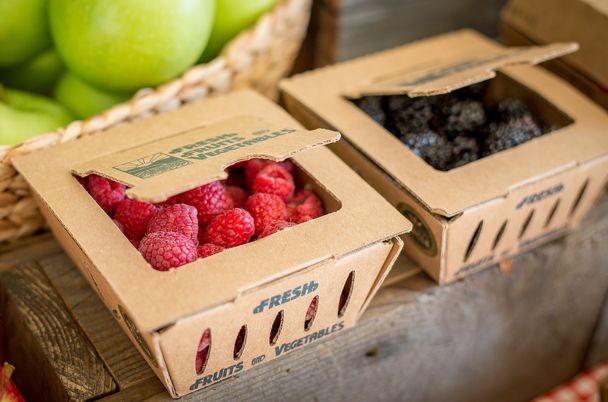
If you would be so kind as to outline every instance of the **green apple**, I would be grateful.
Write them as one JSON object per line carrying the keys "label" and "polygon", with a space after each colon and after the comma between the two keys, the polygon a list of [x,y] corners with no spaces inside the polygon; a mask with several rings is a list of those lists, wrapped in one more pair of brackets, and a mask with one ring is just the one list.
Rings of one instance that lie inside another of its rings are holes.
{"label": "green apple", "polygon": [[100,90],[83,81],[70,72],[66,72],[59,81],[54,92],[54,98],[67,108],[76,118],[83,119],[101,113],[112,106],[126,101],[131,97],[131,93],[116,93]]}
{"label": "green apple", "polygon": [[0,82],[9,87],[38,93],[47,94],[54,88],[63,71],[63,66],[56,53],[52,50],[48,50],[24,65],[13,68],[9,70],[0,70]]}
{"label": "green apple", "polygon": [[0,68],[11,68],[24,63],[51,46],[51,39],[47,19],[47,0],[0,0]]}
{"label": "green apple", "polygon": [[201,62],[208,62],[217,56],[221,51],[225,44],[233,38],[240,32],[254,25],[260,16],[272,8],[275,4],[277,0],[218,0],[216,7],[215,18],[213,24],[213,28],[209,42],[203,54],[200,59]]}
{"label": "green apple", "polygon": [[20,143],[33,136],[53,131],[58,128],[65,126],[73,120],[68,111],[59,104],[48,98],[17,90],[6,89],[2,90],[0,86],[0,144],[5,145],[12,145]]}
{"label": "green apple", "polygon": [[157,85],[176,77],[196,62],[208,42],[214,15],[215,0],[49,0],[49,14],[52,35],[60,57],[68,69],[97,88],[112,91],[132,91],[142,87]]}

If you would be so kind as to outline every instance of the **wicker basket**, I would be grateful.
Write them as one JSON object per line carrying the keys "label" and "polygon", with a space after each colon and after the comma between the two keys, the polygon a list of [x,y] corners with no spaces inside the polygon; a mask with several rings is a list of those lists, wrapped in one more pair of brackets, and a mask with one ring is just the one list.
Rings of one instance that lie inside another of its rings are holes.
{"label": "wicker basket", "polygon": [[245,87],[251,87],[272,98],[276,98],[278,81],[289,72],[305,34],[310,13],[310,0],[281,0],[273,10],[260,18],[255,27],[242,33],[227,45],[220,56],[206,64],[192,67],[179,78],[153,89],[146,88],[139,91],[129,102],[115,106],[101,114],[82,121],[75,121],[66,127],[51,133],[38,136],[16,146],[0,146],[0,242],[12,241],[27,236],[43,228],[45,224],[33,198],[29,186],[13,167],[11,161],[13,156],[28,153],[98,132],[123,122],[178,108],[184,103]]}

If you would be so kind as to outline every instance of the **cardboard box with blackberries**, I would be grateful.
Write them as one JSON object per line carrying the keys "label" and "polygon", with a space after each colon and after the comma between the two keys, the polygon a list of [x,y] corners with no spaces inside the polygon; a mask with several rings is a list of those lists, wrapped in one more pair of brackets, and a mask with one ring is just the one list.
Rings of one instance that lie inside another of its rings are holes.
{"label": "cardboard box with blackberries", "polygon": [[300,75],[282,82],[282,100],[291,114],[309,128],[322,127],[340,130],[344,140],[330,147],[414,224],[414,230],[406,236],[409,245],[406,252],[440,283],[447,283],[492,265],[562,234],[579,222],[603,188],[608,176],[608,115],[566,82],[535,64],[576,51],[577,43],[559,43],[545,46],[513,48],[504,47],[471,30],[461,30]]}

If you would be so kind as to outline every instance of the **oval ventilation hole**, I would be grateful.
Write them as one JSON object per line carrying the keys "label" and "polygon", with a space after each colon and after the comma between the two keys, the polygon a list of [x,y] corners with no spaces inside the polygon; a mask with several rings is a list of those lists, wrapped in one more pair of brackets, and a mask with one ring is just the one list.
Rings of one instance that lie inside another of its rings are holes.
{"label": "oval ventilation hole", "polygon": [[547,228],[549,227],[557,211],[561,201],[561,199],[557,199],[550,211],[547,217],[545,222],[544,227]]}
{"label": "oval ventilation hole", "polygon": [[351,271],[348,276],[344,284],[342,291],[340,295],[338,309],[338,317],[342,317],[344,314],[348,305],[354,285],[354,278],[355,272]]}
{"label": "oval ventilation hole", "polygon": [[587,178],[581,187],[577,196],[573,204],[569,213],[569,216],[572,216],[577,209],[585,193],[589,183],[589,178]]}
{"label": "oval ventilation hole", "polygon": [[318,304],[319,296],[315,296],[312,300],[310,304],[307,309],[304,323],[304,327],[305,331],[308,331],[311,327],[315,319],[318,308]]}
{"label": "oval ventilation hole", "polygon": [[508,223],[508,220],[505,220],[498,231],[494,240],[492,247],[492,251],[494,251],[498,245],[504,234]]}
{"label": "oval ventilation hole", "polygon": [[243,352],[247,336],[247,329],[246,325],[243,325],[240,329],[236,338],[234,346],[233,356],[235,360],[238,360],[241,356]]}
{"label": "oval ventilation hole", "polygon": [[211,331],[208,327],[203,333],[199,342],[196,355],[195,365],[196,373],[198,374],[202,374],[208,361],[210,353],[211,339]]}
{"label": "oval ventilation hole", "polygon": [[272,345],[276,344],[282,328],[284,316],[284,312],[285,311],[281,310],[276,315],[272,325],[269,340],[270,345]]}
{"label": "oval ventilation hole", "polygon": [[470,240],[464,256],[464,260],[462,261],[466,262],[472,253],[479,238],[483,225],[483,220],[479,222],[479,223]]}
{"label": "oval ventilation hole", "polygon": [[518,238],[521,239],[525,234],[527,230],[528,229],[534,215],[535,211],[533,208],[528,215],[521,228]]}

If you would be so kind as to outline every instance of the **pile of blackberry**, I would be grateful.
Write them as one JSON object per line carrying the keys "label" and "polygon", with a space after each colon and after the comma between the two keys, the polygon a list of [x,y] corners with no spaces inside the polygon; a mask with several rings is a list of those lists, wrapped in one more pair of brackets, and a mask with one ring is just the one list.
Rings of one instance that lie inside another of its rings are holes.
{"label": "pile of blackberry", "polygon": [[514,147],[546,133],[552,130],[535,117],[523,100],[513,97],[506,98],[495,104],[485,104],[483,101],[488,84],[481,83],[455,91],[449,94],[426,97],[411,98],[406,95],[376,96],[368,96],[357,99],[353,102],[367,114],[397,137],[416,154],[437,170],[447,171],[490,155]]}

